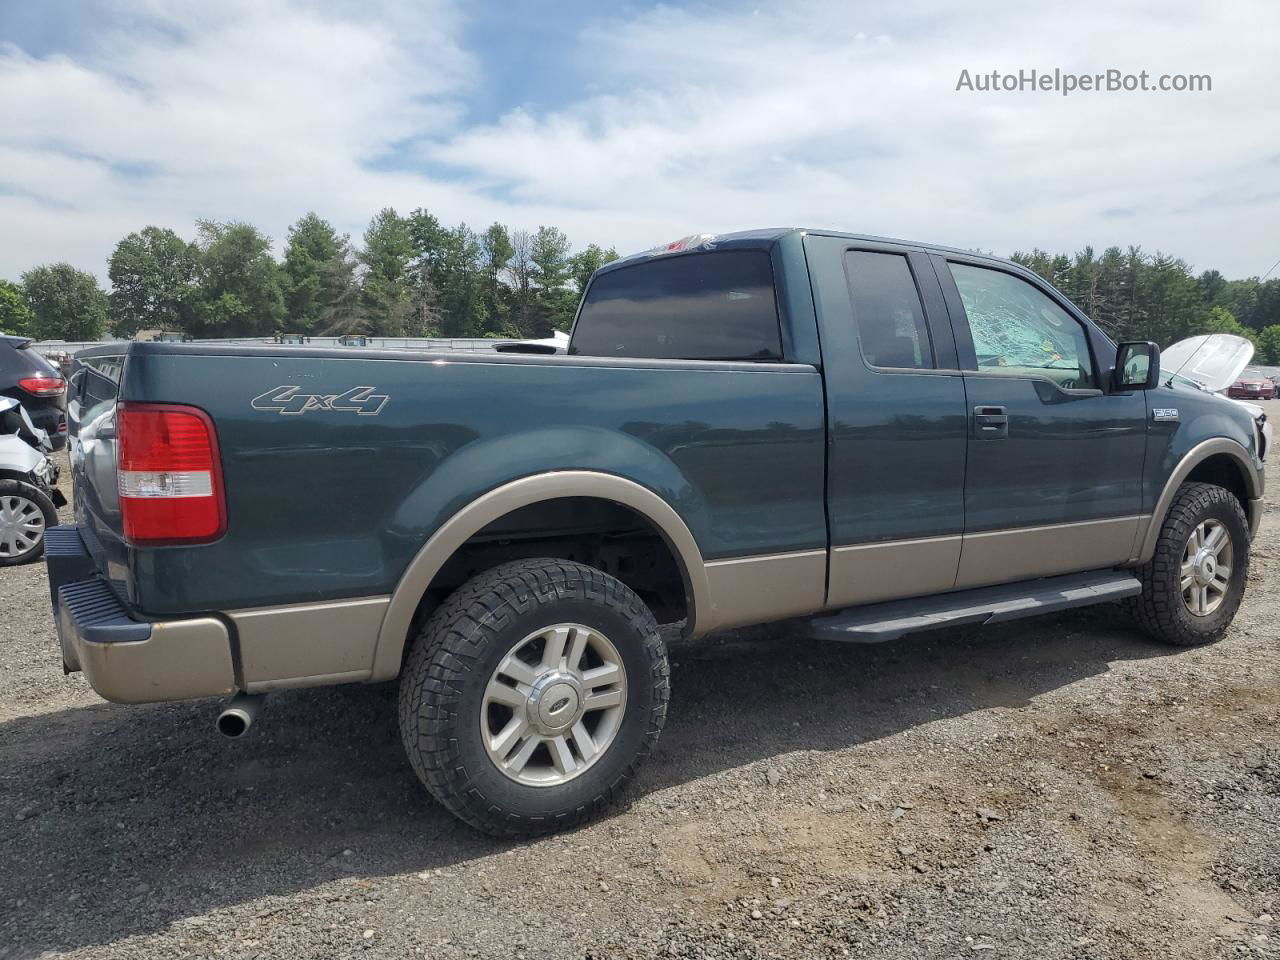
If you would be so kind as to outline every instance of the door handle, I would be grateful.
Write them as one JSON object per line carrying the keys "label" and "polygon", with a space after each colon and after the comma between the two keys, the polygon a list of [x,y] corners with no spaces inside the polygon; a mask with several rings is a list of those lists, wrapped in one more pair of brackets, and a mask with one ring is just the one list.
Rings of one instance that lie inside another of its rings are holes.
{"label": "door handle", "polygon": [[976,439],[985,440],[1006,439],[1008,435],[1008,417],[1004,406],[976,406],[974,410],[974,429]]}

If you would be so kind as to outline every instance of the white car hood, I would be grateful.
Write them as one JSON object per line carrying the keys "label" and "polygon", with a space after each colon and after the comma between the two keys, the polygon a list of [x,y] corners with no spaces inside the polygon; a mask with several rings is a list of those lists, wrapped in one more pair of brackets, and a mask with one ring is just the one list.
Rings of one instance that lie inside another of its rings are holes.
{"label": "white car hood", "polygon": [[1209,334],[1191,337],[1178,342],[1161,351],[1161,377],[1176,374],[1193,381],[1212,393],[1224,391],[1234,383],[1252,358],[1255,346],[1245,338],[1228,334]]}

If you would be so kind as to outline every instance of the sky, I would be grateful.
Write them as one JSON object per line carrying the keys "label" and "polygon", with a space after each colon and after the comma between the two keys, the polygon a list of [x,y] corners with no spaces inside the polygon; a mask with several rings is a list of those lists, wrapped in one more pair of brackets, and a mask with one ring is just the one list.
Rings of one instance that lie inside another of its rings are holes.
{"label": "sky", "polygon": [[[288,225],[312,209],[358,241],[371,216],[383,207],[428,209],[447,223],[560,226],[578,248],[592,241],[629,253],[691,233],[790,225],[834,228],[996,252],[1138,244],[1235,277],[1262,274],[1280,255],[1280,4],[1267,0],[1219,3],[1185,0],[1057,4],[918,2],[667,3],[542,0],[454,3],[449,0],[221,0],[217,3],[158,0],[0,0],[0,277],[15,279],[33,265],[64,260],[106,279],[106,262],[121,236],[152,223],[193,238],[196,218],[254,222],[282,248]],[[987,92],[956,89],[961,76],[1034,69],[1043,71],[1209,74],[1210,92]]]}

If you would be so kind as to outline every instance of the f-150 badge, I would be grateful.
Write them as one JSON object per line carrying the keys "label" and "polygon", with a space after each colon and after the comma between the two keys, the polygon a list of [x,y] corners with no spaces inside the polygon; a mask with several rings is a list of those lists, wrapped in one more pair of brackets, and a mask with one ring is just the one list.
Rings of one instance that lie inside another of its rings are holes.
{"label": "f-150 badge", "polygon": [[367,386],[357,386],[339,394],[328,395],[299,393],[300,385],[279,385],[252,399],[251,406],[257,410],[275,412],[285,416],[299,415],[314,411],[337,412],[354,412],[362,416],[376,416],[389,400],[389,395],[375,393],[377,387]]}

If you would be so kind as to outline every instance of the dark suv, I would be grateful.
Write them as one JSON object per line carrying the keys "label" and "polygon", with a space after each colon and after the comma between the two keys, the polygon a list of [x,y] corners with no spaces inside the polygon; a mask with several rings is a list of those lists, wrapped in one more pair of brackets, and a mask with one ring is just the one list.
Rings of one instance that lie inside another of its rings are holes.
{"label": "dark suv", "polygon": [[35,425],[47,431],[54,449],[61,449],[66,445],[67,429],[65,409],[66,383],[61,373],[42,356],[30,348],[31,340],[27,338],[0,334],[0,395],[11,397],[22,403]]}

